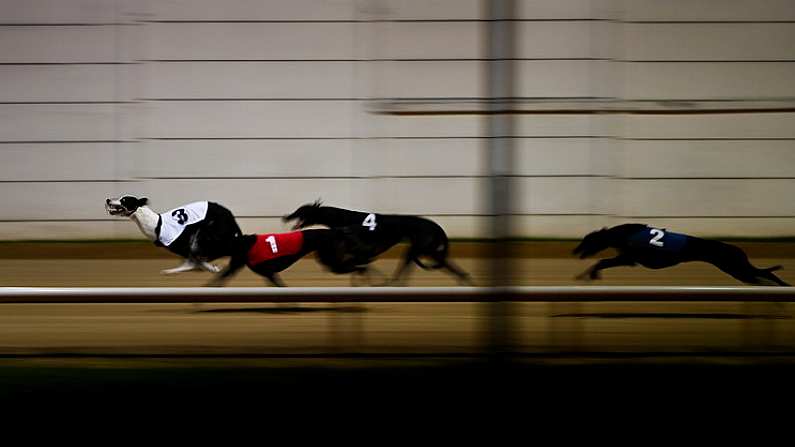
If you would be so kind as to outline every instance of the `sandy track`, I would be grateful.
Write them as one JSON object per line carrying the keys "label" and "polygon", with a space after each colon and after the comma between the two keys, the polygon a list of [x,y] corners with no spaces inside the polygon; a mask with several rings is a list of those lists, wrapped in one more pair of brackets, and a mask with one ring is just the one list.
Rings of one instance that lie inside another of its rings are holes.
{"label": "sandy track", "polygon": [[[480,351],[487,322],[484,304],[409,304],[387,303],[360,305],[253,305],[249,304],[197,305],[152,304],[148,305],[29,305],[9,304],[0,306],[0,354],[172,354],[176,355],[235,354],[307,354],[347,352],[370,353],[467,353]],[[756,303],[617,303],[565,304],[526,303],[513,306],[514,341],[521,351],[532,353],[568,351],[587,352],[654,352],[665,353],[795,351],[795,323],[791,305]],[[5,286],[171,287],[200,286],[211,276],[206,273],[189,273],[168,277],[160,275],[158,270],[176,265],[173,259],[3,260],[0,281]],[[735,281],[708,265],[692,263],[661,271],[622,267],[606,272],[602,285],[738,285]],[[513,264],[515,283],[523,285],[574,285],[572,277],[590,263],[571,259],[522,259]],[[282,276],[292,286],[349,286],[349,277],[328,274],[310,259],[297,263]],[[448,286],[456,283],[444,273],[414,270],[409,286]],[[461,259],[459,263],[473,274],[476,281],[484,285],[489,266],[484,259]],[[795,259],[755,259],[757,265],[783,264],[782,278],[795,284]],[[229,282],[230,286],[262,286],[262,279],[245,271]],[[376,264],[383,272],[391,272],[396,261],[384,259]]]}

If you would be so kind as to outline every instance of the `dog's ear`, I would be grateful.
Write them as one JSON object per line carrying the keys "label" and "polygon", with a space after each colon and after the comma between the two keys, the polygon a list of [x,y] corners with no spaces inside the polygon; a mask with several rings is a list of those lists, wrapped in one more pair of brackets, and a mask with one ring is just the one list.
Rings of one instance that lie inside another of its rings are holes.
{"label": "dog's ear", "polygon": [[138,207],[144,206],[148,204],[148,200],[150,200],[146,197],[142,197],[138,199]]}

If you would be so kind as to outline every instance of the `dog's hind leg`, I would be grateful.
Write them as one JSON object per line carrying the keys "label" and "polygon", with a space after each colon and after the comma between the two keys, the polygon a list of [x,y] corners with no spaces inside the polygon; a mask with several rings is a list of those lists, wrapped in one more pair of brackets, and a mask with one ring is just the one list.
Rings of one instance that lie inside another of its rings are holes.
{"label": "dog's hind leg", "polygon": [[765,281],[770,283],[770,285],[776,285],[781,286],[790,287],[791,285],[777,277],[777,276],[771,272],[780,268],[780,266],[770,268],[762,269],[758,270],[758,277],[762,278]]}
{"label": "dog's hind leg", "polygon": [[279,275],[275,273],[270,273],[272,274],[264,275],[269,282],[273,285],[277,287],[286,287],[286,285],[281,279]]}
{"label": "dog's hind leg", "polygon": [[440,261],[441,266],[455,275],[459,284],[462,284],[468,286],[473,286],[474,284],[472,280],[470,275],[450,260],[445,259],[445,260]]}
{"label": "dog's hind leg", "polygon": [[[351,277],[351,286],[357,287],[361,284],[368,286],[376,285],[373,280],[373,272],[377,273],[377,275],[383,278],[383,282],[379,285],[387,285],[388,281],[385,275],[378,270],[370,266],[366,266],[361,268],[353,273]],[[357,278],[362,278],[363,281],[361,282],[356,281]]]}
{"label": "dog's hind leg", "polygon": [[740,252],[740,254],[733,253],[735,256],[724,256],[719,259],[705,259],[704,261],[712,264],[720,270],[738,280],[749,285],[768,285],[789,286],[789,284],[783,281],[771,272],[780,268],[780,266],[776,266],[771,268],[759,269],[752,265],[745,254]]}

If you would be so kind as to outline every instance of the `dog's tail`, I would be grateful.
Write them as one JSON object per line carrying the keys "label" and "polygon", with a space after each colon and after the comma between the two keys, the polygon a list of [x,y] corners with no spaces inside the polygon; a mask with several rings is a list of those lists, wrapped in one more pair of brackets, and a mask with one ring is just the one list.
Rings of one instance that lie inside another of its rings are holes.
{"label": "dog's tail", "polygon": [[774,265],[776,266],[760,269],[763,271],[767,272],[771,272],[779,270],[783,268],[783,266],[781,265]]}

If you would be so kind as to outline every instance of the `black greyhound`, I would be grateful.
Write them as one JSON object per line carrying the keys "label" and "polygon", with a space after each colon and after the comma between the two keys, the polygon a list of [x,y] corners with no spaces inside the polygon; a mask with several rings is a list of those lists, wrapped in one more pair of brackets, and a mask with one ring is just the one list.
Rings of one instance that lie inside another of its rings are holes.
{"label": "black greyhound", "polygon": [[[302,206],[282,219],[287,222],[295,220],[294,230],[313,225],[322,225],[332,228],[359,226],[368,230],[355,232],[359,245],[357,256],[362,256],[359,263],[368,263],[393,246],[405,240],[410,244],[408,249],[391,281],[396,284],[405,280],[412,262],[424,269],[445,269],[455,275],[459,283],[471,284],[470,275],[452,262],[449,258],[449,242],[446,233],[437,223],[423,217],[408,215],[391,215],[362,212],[327,206],[323,206],[320,201]],[[430,258],[436,263],[428,265],[419,260],[420,256]]]}
{"label": "black greyhound", "polygon": [[358,241],[354,234],[357,229],[341,228],[339,229],[312,229],[282,233],[251,234],[240,236],[230,243],[229,250],[232,254],[226,267],[209,282],[207,286],[220,286],[231,276],[244,266],[248,266],[251,270],[267,279],[275,286],[284,287],[285,285],[277,274],[288,268],[300,259],[309,254],[315,252],[318,261],[332,272],[339,274],[364,272],[367,267],[358,261],[363,256],[357,256]]}
{"label": "black greyhound", "polygon": [[587,234],[573,252],[581,258],[586,258],[608,248],[614,248],[619,254],[615,257],[600,260],[577,277],[577,279],[599,279],[601,270],[612,267],[641,265],[651,269],[660,269],[691,261],[700,261],[709,263],[738,280],[751,285],[769,285],[790,286],[772,273],[782,267],[778,266],[761,269],[754,267],[749,261],[747,256],[739,247],[719,241],[704,239],[683,234],[669,232],[665,229],[651,227],[644,224],[631,223],[603,229]]}

